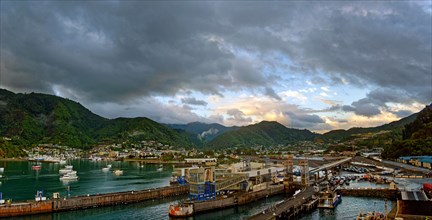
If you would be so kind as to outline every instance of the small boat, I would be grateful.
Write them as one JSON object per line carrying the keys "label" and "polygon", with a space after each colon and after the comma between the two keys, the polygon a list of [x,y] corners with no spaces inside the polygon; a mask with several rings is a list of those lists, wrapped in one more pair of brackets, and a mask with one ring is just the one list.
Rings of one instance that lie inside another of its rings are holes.
{"label": "small boat", "polygon": [[109,167],[105,167],[103,168],[102,169],[103,172],[107,172],[111,169]]}
{"label": "small boat", "polygon": [[112,165],[111,164],[107,164],[107,168],[112,168]]}
{"label": "small boat", "polygon": [[170,205],[169,208],[169,216],[174,217],[189,217],[193,215],[193,203],[189,203],[187,204],[182,204]]}
{"label": "small boat", "polygon": [[72,165],[66,165],[65,168],[59,170],[59,174],[66,174],[72,171],[73,167]]}
{"label": "small boat", "polygon": [[156,171],[163,171],[163,168],[161,167],[156,169],[158,170]]}
{"label": "small boat", "polygon": [[123,174],[123,170],[115,170],[112,172],[116,175],[122,175]]}
{"label": "small boat", "polygon": [[40,170],[41,168],[41,166],[39,165],[34,165],[33,167],[32,165],[32,170]]}
{"label": "small boat", "polygon": [[77,174],[76,176],[77,172],[76,171],[72,171],[60,177],[60,180],[77,180],[78,178]]}
{"label": "small boat", "polygon": [[342,199],[341,195],[339,195],[332,191],[326,190],[328,191],[321,192],[318,203],[318,208],[330,208],[332,209],[336,207],[342,200]]}

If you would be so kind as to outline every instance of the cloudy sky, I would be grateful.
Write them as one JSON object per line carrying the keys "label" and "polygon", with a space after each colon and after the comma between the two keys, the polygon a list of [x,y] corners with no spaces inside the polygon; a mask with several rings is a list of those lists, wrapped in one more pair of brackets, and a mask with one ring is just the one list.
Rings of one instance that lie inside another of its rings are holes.
{"label": "cloudy sky", "polygon": [[304,128],[319,132],[356,126],[375,126],[402,118],[420,110],[432,101],[431,1],[313,1],[309,2],[289,1],[285,2],[273,1],[210,1],[206,2],[192,1],[62,1],[1,1],[1,66],[0,87],[16,92],[39,92],[53,94],[77,101],[96,113],[108,118],[145,116],[162,123],[215,122],[227,125],[246,125],[265,120],[275,120],[289,127]]}

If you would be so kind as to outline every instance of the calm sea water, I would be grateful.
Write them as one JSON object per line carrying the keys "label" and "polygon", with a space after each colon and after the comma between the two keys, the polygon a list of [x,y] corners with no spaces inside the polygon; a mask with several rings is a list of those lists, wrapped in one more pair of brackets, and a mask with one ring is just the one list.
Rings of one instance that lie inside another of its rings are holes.
{"label": "calm sea water", "polygon": [[43,190],[46,196],[51,197],[53,192],[59,192],[62,196],[66,195],[68,186],[70,187],[71,196],[81,195],[136,190],[160,187],[169,185],[169,180],[172,170],[172,166],[168,165],[164,166],[162,171],[157,171],[158,165],[146,165],[135,162],[121,162],[117,161],[108,163],[113,165],[111,170],[119,169],[123,170],[124,174],[119,176],[113,175],[112,171],[103,173],[102,168],[107,166],[107,162],[94,162],[87,160],[74,160],[70,162],[77,173],[79,180],[70,182],[64,182],[59,179],[59,170],[64,166],[53,163],[41,163],[41,170],[37,171],[31,169],[37,163],[24,161],[1,161],[0,166],[5,168],[1,181],[0,190],[3,194],[3,198],[7,199],[20,200],[34,199],[37,190]]}
{"label": "calm sea water", "polygon": [[[74,169],[78,171],[79,181],[71,183],[64,183],[59,180],[58,171],[61,165],[55,164],[42,164],[41,171],[34,171],[30,168],[34,163],[24,162],[0,162],[0,167],[5,167],[5,179],[3,179],[0,188],[4,198],[11,198],[15,200],[32,199],[37,190],[43,189],[50,198],[52,192],[60,192],[65,195],[68,184],[70,185],[73,195],[91,194],[122,191],[145,189],[168,185],[172,168],[169,164],[165,166],[162,172],[157,171],[158,165],[145,165],[141,167],[140,163],[126,162],[112,162],[113,169],[121,169],[125,171],[123,176],[115,176],[110,172],[105,174],[101,169],[106,166],[106,162],[93,162],[86,160],[77,160],[72,162]],[[15,219],[41,219],[67,220],[86,219],[90,220],[97,219],[150,219],[154,220],[161,219],[169,219],[167,212],[168,206],[186,198],[178,197],[161,200],[147,201],[139,203],[57,213],[14,218]],[[312,212],[303,215],[300,219],[354,219],[360,210],[365,211],[377,211],[384,212],[384,200],[371,198],[344,197],[342,202],[335,210],[328,210],[316,209]],[[275,203],[281,201],[285,198],[281,195],[257,201],[248,205],[220,210],[190,217],[189,220],[201,220],[244,219],[257,213]],[[428,180],[399,180],[404,187],[418,188],[422,182],[432,181]],[[349,187],[369,186],[368,183],[352,183]],[[389,212],[394,205],[390,200],[387,204]]]}

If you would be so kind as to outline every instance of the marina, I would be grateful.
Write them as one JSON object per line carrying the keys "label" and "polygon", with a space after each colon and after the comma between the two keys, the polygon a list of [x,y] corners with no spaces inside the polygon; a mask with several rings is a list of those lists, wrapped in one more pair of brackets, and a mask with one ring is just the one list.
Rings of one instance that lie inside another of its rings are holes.
{"label": "marina", "polygon": [[[159,219],[167,219],[171,208],[179,204],[189,204],[189,210],[194,214],[185,216],[195,219],[211,214],[216,215],[229,212],[240,214],[237,212],[256,203],[266,204],[254,213],[249,213],[247,217],[253,219],[270,219],[275,216],[282,218],[301,218],[315,213],[320,204],[320,197],[314,187],[308,187],[292,197],[285,195],[286,188],[282,182],[269,179],[269,183],[257,184],[255,182],[265,180],[265,176],[258,178],[256,177],[248,180],[255,183],[246,193],[239,192],[223,194],[218,194],[220,199],[206,199],[199,202],[188,203],[185,196],[189,191],[189,186],[176,184],[171,187],[152,187],[142,190],[115,191],[106,193],[95,193],[79,194],[75,191],[82,184],[81,180],[64,183],[58,180],[67,190],[58,194],[50,194],[51,189],[44,193],[50,197],[46,200],[15,203],[9,206],[10,211],[19,207],[20,213],[52,213],[51,217],[59,215],[58,211],[82,209],[107,206],[141,202],[150,199],[154,204],[155,200],[163,199],[159,203],[165,203],[165,217]],[[106,184],[112,181],[116,182],[118,177],[130,180],[131,175],[135,175],[145,168],[141,174],[152,173],[152,180],[159,179],[167,185],[173,179],[170,175],[173,170],[172,166],[145,165],[135,162],[113,162],[112,169],[126,171],[123,175],[117,177],[112,173],[103,172],[102,168],[107,167],[106,163],[83,160],[74,160],[71,166],[80,174],[89,177],[85,174],[91,173],[106,176],[105,180],[98,180]],[[375,182],[365,181],[360,178],[350,178],[350,174],[343,171],[339,175],[345,176],[346,181],[350,182],[350,185],[338,185],[334,195],[343,195],[343,201],[336,200],[338,205],[333,207],[323,207],[337,210],[339,206],[343,205],[346,198],[361,196],[369,199],[373,197],[392,199],[397,195],[397,191],[389,188],[388,184],[379,184]],[[196,173],[198,179],[203,177],[203,183],[211,181],[211,176],[204,176],[213,173],[220,184],[214,186],[221,192],[226,192],[222,186],[233,189],[237,187],[242,187],[243,176],[230,176],[226,173],[214,170],[210,172],[199,170],[188,170],[190,177],[186,178],[191,182],[191,173]],[[400,186],[416,188],[428,179],[396,179]],[[31,170],[31,162],[27,162],[28,172],[34,172],[34,179],[37,184],[46,174],[46,169],[52,165],[42,164],[40,171]],[[7,186],[9,181],[14,179],[10,172],[14,169],[7,169],[12,166],[7,166],[5,172],[10,178],[4,181],[1,187]],[[57,172],[57,179],[62,166],[56,166],[48,171],[50,177]],[[12,211],[8,212],[2,209],[3,216],[11,215]],[[311,174],[309,178],[312,184],[315,176]],[[8,162],[15,165],[25,162]],[[198,199],[198,194],[191,194],[189,198],[193,195]],[[298,177],[298,181],[306,179]],[[370,187],[361,188],[365,184]],[[329,199],[339,198],[330,196]],[[179,187],[173,191],[172,187]],[[220,179],[223,175],[226,180]],[[276,201],[271,204],[267,201]],[[146,181],[143,177],[140,181]],[[3,193],[6,199],[8,195]],[[158,170],[164,168],[162,172]],[[254,173],[252,169],[249,173]]]}

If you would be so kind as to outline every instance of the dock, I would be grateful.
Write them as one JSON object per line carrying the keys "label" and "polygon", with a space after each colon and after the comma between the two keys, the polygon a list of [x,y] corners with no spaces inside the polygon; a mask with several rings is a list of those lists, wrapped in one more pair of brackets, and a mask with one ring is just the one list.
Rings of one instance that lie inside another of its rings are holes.
{"label": "dock", "polygon": [[313,202],[312,197],[315,193],[313,187],[307,187],[307,188],[295,196],[280,203],[275,206],[268,209],[247,219],[250,220],[260,220],[283,219],[289,219],[299,215],[303,211],[308,209],[309,211],[313,207],[314,203]]}
{"label": "dock", "polygon": [[380,188],[347,188],[343,189],[339,188],[335,191],[339,194],[343,196],[365,197],[382,198],[390,199],[395,201],[398,197],[399,191],[398,189]]}
{"label": "dock", "polygon": [[189,194],[189,186],[185,185],[186,186],[170,186],[158,188],[135,191],[120,192],[103,194],[78,196],[74,197],[55,198],[50,200],[42,201],[30,201],[0,205],[0,217],[7,217],[29,215],[37,214],[82,209],[96,207],[109,206],[119,204],[123,204],[134,203],[154,199],[160,199]]}

